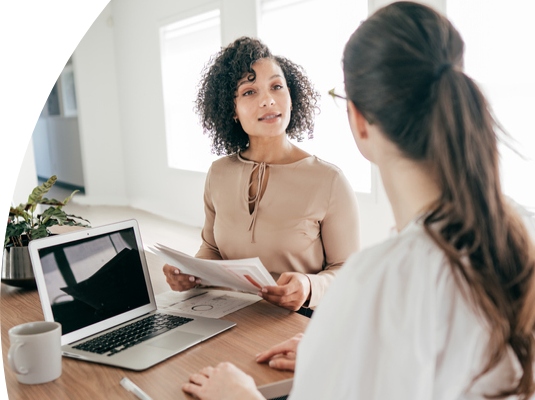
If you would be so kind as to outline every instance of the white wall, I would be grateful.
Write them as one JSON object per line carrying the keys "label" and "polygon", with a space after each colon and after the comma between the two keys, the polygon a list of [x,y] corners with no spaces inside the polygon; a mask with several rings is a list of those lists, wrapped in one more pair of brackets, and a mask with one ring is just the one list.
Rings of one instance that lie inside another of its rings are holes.
{"label": "white wall", "polygon": [[73,63],[78,111],[78,118],[82,156],[83,176],[86,196],[77,196],[76,201],[91,204],[115,204],[126,205],[130,203],[127,193],[124,153],[127,149],[128,138],[123,135],[121,130],[120,101],[117,86],[117,76],[123,72],[116,69],[117,52],[114,43],[114,29],[111,2],[106,7],[95,21],[77,47],[72,57]]}
{"label": "white wall", "polygon": [[[168,168],[166,157],[166,144],[159,45],[159,26],[221,6],[221,17],[235,18],[235,22],[222,27],[222,36],[224,45],[242,35],[257,35],[255,19],[259,11],[258,0],[200,0],[193,2],[186,0],[161,0],[156,2],[144,0],[112,0],[79,45],[73,57],[75,73],[86,190],[86,202],[93,204],[127,204],[194,226],[202,226],[204,219],[202,198],[205,174]],[[379,179],[377,170],[373,169],[373,193],[369,195],[358,194],[361,216],[362,245],[367,246],[387,237],[394,223],[390,207]],[[369,0],[370,12],[389,2],[382,0]],[[429,0],[426,2],[443,11],[445,0]]]}

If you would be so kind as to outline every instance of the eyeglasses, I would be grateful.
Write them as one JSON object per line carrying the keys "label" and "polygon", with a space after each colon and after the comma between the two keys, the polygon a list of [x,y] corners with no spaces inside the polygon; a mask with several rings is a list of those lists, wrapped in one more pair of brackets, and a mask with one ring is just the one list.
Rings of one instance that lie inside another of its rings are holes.
{"label": "eyeglasses", "polygon": [[347,97],[345,97],[336,93],[335,92],[335,87],[328,92],[328,94],[334,98],[332,99],[336,101],[336,98],[343,99],[341,100],[347,101]]}
{"label": "eyeglasses", "polygon": [[[330,95],[337,106],[337,107],[346,109],[347,107],[347,97],[340,95],[335,92],[335,88],[331,89],[328,93]],[[339,105],[341,99],[344,102],[342,103],[344,104],[340,104]],[[338,102],[337,99],[340,99]]]}
{"label": "eyeglasses", "polygon": [[[340,99],[346,103],[344,104],[347,108],[347,104],[348,98],[344,96],[340,95],[335,92],[335,88],[332,89],[327,93],[332,97],[335,103],[336,103],[338,107],[339,105],[336,100],[339,99]],[[367,117],[365,117],[369,124],[371,125],[373,124],[373,120],[371,118]]]}

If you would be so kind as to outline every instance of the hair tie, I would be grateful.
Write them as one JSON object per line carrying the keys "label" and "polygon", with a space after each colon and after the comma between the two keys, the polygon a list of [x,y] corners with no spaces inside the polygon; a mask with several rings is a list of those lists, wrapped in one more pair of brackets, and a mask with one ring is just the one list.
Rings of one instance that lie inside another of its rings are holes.
{"label": "hair tie", "polygon": [[437,67],[435,71],[434,78],[436,80],[440,79],[444,71],[452,67],[452,64],[450,63],[442,63]]}

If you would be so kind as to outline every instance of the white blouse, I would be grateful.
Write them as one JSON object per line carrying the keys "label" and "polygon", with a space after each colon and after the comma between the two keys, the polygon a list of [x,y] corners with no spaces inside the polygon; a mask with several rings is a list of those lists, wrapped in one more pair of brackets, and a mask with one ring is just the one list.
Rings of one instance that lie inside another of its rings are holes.
{"label": "white blouse", "polygon": [[316,310],[298,350],[296,371],[290,400],[307,399],[420,400],[463,400],[484,399],[483,394],[493,394],[508,387],[520,377],[520,366],[511,349],[498,367],[472,384],[472,379],[478,375],[486,364],[488,336],[485,319],[467,302],[455,280],[444,254],[425,232],[421,222],[412,222],[399,234],[383,243],[355,254],[349,258]]}

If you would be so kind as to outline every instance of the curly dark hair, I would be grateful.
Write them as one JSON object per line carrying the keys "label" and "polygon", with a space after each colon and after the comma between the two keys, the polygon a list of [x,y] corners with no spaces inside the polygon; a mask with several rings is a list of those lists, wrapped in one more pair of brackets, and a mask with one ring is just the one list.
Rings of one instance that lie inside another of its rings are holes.
{"label": "curly dark hair", "polygon": [[249,145],[249,137],[240,124],[234,121],[235,111],[235,99],[238,81],[249,75],[249,80],[254,81],[256,76],[252,67],[255,62],[264,58],[270,59],[280,66],[288,86],[292,103],[291,117],[286,132],[289,137],[298,141],[302,141],[305,133],[309,139],[313,136],[314,122],[319,94],[315,89],[302,68],[284,57],[273,56],[268,47],[259,40],[247,37],[241,37],[214,55],[203,69],[194,108],[200,119],[204,134],[208,135],[212,141],[212,152],[218,155],[229,155],[244,151]]}

